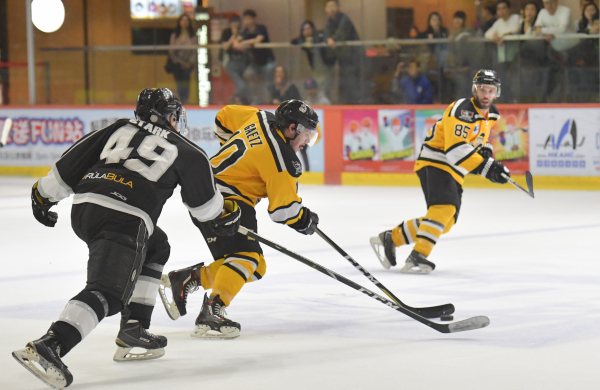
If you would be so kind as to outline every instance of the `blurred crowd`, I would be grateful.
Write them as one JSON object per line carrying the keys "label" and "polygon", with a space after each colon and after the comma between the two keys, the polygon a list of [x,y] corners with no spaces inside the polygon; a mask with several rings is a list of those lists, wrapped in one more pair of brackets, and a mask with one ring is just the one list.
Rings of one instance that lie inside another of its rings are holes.
{"label": "blurred crowd", "polygon": [[[250,9],[229,18],[229,26],[221,32],[222,60],[225,71],[236,87],[230,102],[240,104],[277,104],[288,99],[303,99],[313,105],[342,104],[418,104],[447,103],[470,94],[472,78],[477,69],[490,68],[497,71],[503,81],[501,102],[505,102],[598,101],[598,39],[582,39],[564,34],[598,34],[600,29],[599,10],[594,0],[581,0],[581,15],[574,24],[570,9],[557,0],[521,1],[519,9],[508,0],[477,1],[477,20],[469,21],[464,10],[456,10],[449,26],[445,25],[440,14],[434,11],[429,15],[426,30],[422,31],[412,25],[406,38],[414,39],[402,45],[362,46],[345,43],[362,40],[353,22],[340,8],[338,1],[330,0],[325,3],[326,23],[320,30],[310,19],[300,25],[299,36],[292,40],[292,45],[301,45],[302,58],[308,63],[309,71],[291,75],[282,58],[279,63],[272,48],[256,48],[256,44],[270,42],[267,26],[259,23],[256,12]],[[172,50],[169,58],[176,68],[174,74],[180,96],[185,102],[189,93],[190,70],[194,65],[194,58],[185,58],[184,51]],[[172,44],[189,42],[186,30],[192,21],[182,17],[171,39]],[[521,39],[534,36],[540,39]]]}

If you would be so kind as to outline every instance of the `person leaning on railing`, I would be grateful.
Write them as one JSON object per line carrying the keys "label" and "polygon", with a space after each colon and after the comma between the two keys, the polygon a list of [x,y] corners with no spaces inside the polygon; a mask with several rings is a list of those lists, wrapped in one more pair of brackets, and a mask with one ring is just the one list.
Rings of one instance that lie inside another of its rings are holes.
{"label": "person leaning on railing", "polygon": [[241,19],[239,15],[235,14],[229,18],[229,27],[223,30],[221,37],[222,49],[226,55],[224,59],[226,72],[235,85],[236,89],[234,95],[241,96],[247,94],[247,84],[243,76],[245,70],[249,64],[249,60],[247,54],[244,50],[240,40],[242,40],[240,27],[241,23]]}

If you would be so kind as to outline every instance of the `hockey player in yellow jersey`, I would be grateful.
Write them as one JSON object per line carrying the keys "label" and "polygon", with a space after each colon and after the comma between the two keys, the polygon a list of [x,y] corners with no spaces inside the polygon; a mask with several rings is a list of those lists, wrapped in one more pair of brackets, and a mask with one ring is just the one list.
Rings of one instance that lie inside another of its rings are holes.
{"label": "hockey player in yellow jersey", "polygon": [[436,265],[427,259],[442,234],[448,233],[457,220],[461,205],[462,187],[466,173],[479,174],[495,183],[505,184],[510,174],[508,169],[500,162],[492,158],[492,146],[487,142],[491,129],[500,116],[493,102],[500,95],[501,89],[500,79],[494,70],[479,70],[473,80],[473,99],[461,99],[451,104],[446,110],[442,118],[432,128],[425,139],[414,168],[420,180],[428,209],[424,217],[404,221],[392,230],[385,231],[370,240],[372,246],[383,266],[387,269],[396,265],[396,247],[404,245],[415,244],[402,269],[402,273],[429,274]]}
{"label": "hockey player in yellow jersey", "polygon": [[[257,221],[254,207],[260,199],[269,197],[268,213],[274,222],[285,224],[303,234],[309,235],[313,233],[318,223],[318,216],[305,207],[297,193],[298,181],[302,173],[302,166],[295,153],[307,145],[312,146],[317,138],[318,116],[310,106],[299,100],[290,100],[282,103],[274,114],[247,106],[229,105],[220,110],[216,117],[216,133],[222,145],[220,149],[211,159],[216,185],[226,200],[234,200],[241,210],[241,225],[253,231],[257,231]],[[225,317],[225,310],[245,283],[260,280],[266,273],[266,264],[259,242],[240,234],[229,237],[216,236],[205,223],[194,222],[203,234],[215,261],[207,266],[200,264],[163,275],[160,293],[170,318],[174,319],[186,314],[187,294],[200,287],[211,291],[210,296],[205,295],[203,306],[196,320],[196,327],[191,336],[205,338],[233,338],[239,336],[240,324]],[[165,288],[171,288],[173,301],[168,300]]]}

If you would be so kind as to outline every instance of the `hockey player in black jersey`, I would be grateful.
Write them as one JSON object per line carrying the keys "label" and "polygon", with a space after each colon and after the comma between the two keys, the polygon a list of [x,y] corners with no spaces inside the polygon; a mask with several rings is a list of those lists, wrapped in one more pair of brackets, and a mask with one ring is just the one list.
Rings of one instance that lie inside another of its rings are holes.
{"label": "hockey player in black jersey", "polygon": [[[164,204],[177,186],[181,185],[181,196],[192,217],[201,222],[208,222],[217,235],[234,235],[239,226],[240,209],[234,200],[225,201],[216,187],[209,159],[203,151],[180,134],[185,128],[185,110],[169,89],[145,89],[138,97],[135,119],[122,119],[105,128],[86,135],[63,154],[47,175],[34,184],[31,197],[34,217],[42,224],[53,228],[57,221],[57,214],[49,208],[74,193],[71,221],[74,232],[90,247],[85,289],[69,301],[57,320],[42,338],[28,343],[24,349],[13,352],[15,359],[36,376],[50,386],[61,389],[70,385],[73,377],[61,358],[86,337],[104,317],[122,312],[121,328],[116,341],[119,348],[114,360],[148,359],[162,356],[167,342],[166,337],[153,335],[147,331],[163,267],[168,258],[170,248],[165,233],[155,225]],[[148,352],[137,355],[129,352],[132,347],[142,347]]]}

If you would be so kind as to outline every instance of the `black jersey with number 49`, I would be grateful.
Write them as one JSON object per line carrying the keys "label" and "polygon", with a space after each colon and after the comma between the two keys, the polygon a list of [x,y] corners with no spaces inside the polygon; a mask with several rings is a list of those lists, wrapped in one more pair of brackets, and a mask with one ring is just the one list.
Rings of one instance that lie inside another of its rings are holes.
{"label": "black jersey with number 49", "polygon": [[140,217],[145,222],[150,236],[166,201],[172,194],[177,185],[181,185],[182,200],[193,216],[203,222],[217,218],[223,210],[223,197],[216,188],[210,162],[204,151],[179,134],[137,119],[120,119],[108,127],[86,135],[65,152],[46,177],[39,180],[38,187],[41,195],[56,203],[74,193],[73,204],[91,203]]}

